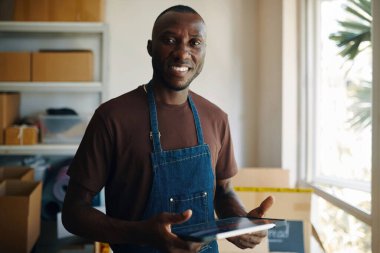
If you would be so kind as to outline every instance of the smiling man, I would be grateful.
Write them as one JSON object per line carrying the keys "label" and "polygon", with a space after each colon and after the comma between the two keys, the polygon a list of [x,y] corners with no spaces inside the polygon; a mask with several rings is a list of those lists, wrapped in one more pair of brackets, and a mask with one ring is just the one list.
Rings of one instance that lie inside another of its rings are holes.
{"label": "smiling man", "polygon": [[[274,200],[269,197],[257,208],[248,213],[244,210],[230,186],[230,178],[237,173],[227,115],[218,107],[202,97],[189,90],[190,83],[202,72],[206,51],[206,25],[200,15],[190,7],[179,5],[170,8],[161,13],[155,21],[152,34],[152,39],[148,41],[147,50],[152,59],[153,77],[149,82],[121,96],[106,102],[96,110],[69,170],[70,181],[63,208],[63,223],[70,232],[98,241],[109,242],[115,253],[130,252],[218,252],[217,241],[202,245],[202,244],[184,241],[171,232],[171,227],[214,221],[214,210],[219,217],[244,216],[262,217]],[[257,233],[244,235],[228,239],[240,248],[252,248],[260,242],[266,233]],[[106,215],[91,207],[91,199],[105,186]]]}
{"label": "smiling man", "polygon": [[154,69],[153,80],[159,81],[168,88],[176,91],[187,90],[190,84],[200,73],[203,67],[206,50],[206,27],[202,18],[195,13],[189,12],[185,12],[181,14],[181,18],[178,18],[178,12],[171,11],[169,10],[160,15],[157,19],[154,26],[152,34],[152,40],[148,40],[148,51],[152,59],[153,71]]}

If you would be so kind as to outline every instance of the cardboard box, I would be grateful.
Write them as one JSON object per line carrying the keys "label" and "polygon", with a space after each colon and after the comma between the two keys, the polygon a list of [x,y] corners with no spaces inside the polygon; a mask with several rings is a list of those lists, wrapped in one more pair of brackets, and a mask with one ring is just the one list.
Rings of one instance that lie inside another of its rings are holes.
{"label": "cardboard box", "polygon": [[0,81],[31,81],[31,53],[27,52],[0,52]]}
{"label": "cardboard box", "polygon": [[291,220],[299,220],[303,222],[304,239],[305,249],[306,253],[310,252],[311,222],[311,205],[312,189],[303,189],[289,188],[289,171],[281,169],[261,168],[246,168],[244,169],[240,169],[237,175],[232,178],[232,184],[235,190],[245,207],[247,211],[249,211],[259,206],[264,199],[269,196],[273,196],[275,200],[274,204],[265,216],[269,218],[275,218]]}
{"label": "cardboard box", "polygon": [[91,51],[42,51],[44,52],[32,53],[32,81],[74,81],[93,81],[93,55]]}
{"label": "cardboard box", "polygon": [[[256,186],[259,187],[289,187],[289,171],[284,169],[276,168],[242,168],[231,180],[233,186],[248,187]],[[219,247],[219,251],[222,253],[233,253],[242,252],[242,250],[234,245],[225,240],[218,241]],[[244,252],[254,253],[255,252],[262,253],[269,252],[268,238],[265,238],[260,244],[253,249],[245,249]],[[251,204],[249,207],[246,204],[247,210],[253,209]],[[247,200],[242,199],[243,203]],[[236,193],[240,196],[239,192]]]}
{"label": "cardboard box", "polygon": [[51,6],[50,21],[72,21],[99,22],[103,21],[104,9],[104,0],[66,0],[64,1],[60,0],[51,0]]}
{"label": "cardboard box", "polygon": [[14,6],[13,19],[16,21],[71,21],[94,22],[99,22],[103,21],[104,11],[104,0],[34,0],[15,0]]}
{"label": "cardboard box", "polygon": [[274,205],[268,212],[265,216],[272,218],[283,218],[295,220],[303,220],[310,221],[311,217],[310,210],[311,212],[311,201],[312,191],[311,189],[291,188],[275,188],[235,187],[235,191],[239,196],[242,200],[248,210],[256,208],[264,199],[270,195],[274,197],[275,201]]}
{"label": "cardboard box", "polygon": [[0,229],[1,233],[0,240],[0,252],[25,253],[31,252],[31,251],[39,236],[40,232],[41,199],[42,190],[42,186],[41,182],[28,182],[16,180],[5,180],[0,185]]}
{"label": "cardboard box", "polygon": [[0,93],[0,145],[4,144],[5,129],[10,126],[14,124],[17,119],[19,118],[20,104],[20,93]]}
{"label": "cardboard box", "polygon": [[311,203],[312,189],[279,188],[271,188],[239,187],[235,187],[235,191],[245,206],[246,210],[251,210],[257,207],[264,199],[270,195],[274,197],[275,202],[271,209],[266,213],[265,217],[293,220],[300,220],[304,222],[304,234],[305,252],[310,252],[311,220]]}
{"label": "cardboard box", "polygon": [[244,187],[245,186],[249,187],[253,186],[258,187],[290,187],[289,172],[290,171],[279,168],[243,168],[231,179],[232,185]]}
{"label": "cardboard box", "polygon": [[18,167],[8,166],[6,167],[0,167],[0,182],[4,180],[15,179],[13,180],[28,181],[33,181],[34,179],[34,169],[32,168],[17,166]]}
{"label": "cardboard box", "polygon": [[35,126],[12,126],[5,129],[5,144],[8,145],[30,145],[37,144],[38,142],[38,128]]}
{"label": "cardboard box", "polygon": [[49,21],[49,0],[14,0],[13,19],[15,21]]}

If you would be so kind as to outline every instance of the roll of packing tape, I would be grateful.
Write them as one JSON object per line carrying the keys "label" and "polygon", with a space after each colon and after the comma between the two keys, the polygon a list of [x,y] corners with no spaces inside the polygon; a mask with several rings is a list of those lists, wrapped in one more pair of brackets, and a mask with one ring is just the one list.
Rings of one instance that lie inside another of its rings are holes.
{"label": "roll of packing tape", "polygon": [[58,173],[55,181],[53,187],[53,195],[58,201],[63,202],[67,189],[67,188],[69,181],[69,176],[66,174],[68,169],[68,166],[65,166],[60,169]]}

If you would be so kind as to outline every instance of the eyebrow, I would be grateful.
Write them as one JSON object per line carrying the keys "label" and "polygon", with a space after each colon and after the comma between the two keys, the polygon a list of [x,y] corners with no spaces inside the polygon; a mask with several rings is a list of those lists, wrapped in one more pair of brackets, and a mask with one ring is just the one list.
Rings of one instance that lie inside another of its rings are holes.
{"label": "eyebrow", "polygon": [[[175,36],[178,34],[174,32],[167,30],[169,31],[165,31],[160,34],[159,37],[164,36],[172,35]],[[207,37],[205,36],[200,33],[196,34],[191,34],[189,35],[193,38],[203,38]]]}

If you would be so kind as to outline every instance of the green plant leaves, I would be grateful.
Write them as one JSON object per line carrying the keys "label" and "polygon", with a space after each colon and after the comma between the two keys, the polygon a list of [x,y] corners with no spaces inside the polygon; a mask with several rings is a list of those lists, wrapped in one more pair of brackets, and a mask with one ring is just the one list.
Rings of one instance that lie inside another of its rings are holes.
{"label": "green plant leaves", "polygon": [[[352,19],[342,21],[338,21],[342,29],[336,33],[330,34],[329,38],[334,41],[338,47],[343,48],[339,53],[339,55],[348,60],[354,60],[357,55],[368,47],[371,43],[371,27],[372,23],[371,6],[371,0],[349,0],[347,5],[344,6],[345,11],[350,14]],[[352,84],[347,87],[348,96],[352,99],[352,102],[348,109],[352,116],[346,121],[351,129],[358,130],[363,130],[370,126],[372,122],[371,112],[372,102],[372,93],[371,82],[362,80],[357,84]]]}
{"label": "green plant leaves", "polygon": [[330,39],[335,41],[338,47],[340,47],[343,49],[338,53],[343,57],[352,60],[360,53],[363,42],[371,42],[371,26],[372,22],[371,9],[371,4],[370,0],[350,0],[348,5],[345,6],[345,10],[353,16],[353,20],[338,21],[342,28],[343,29],[329,36]]}

